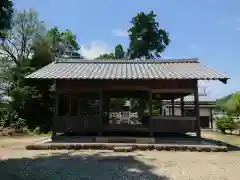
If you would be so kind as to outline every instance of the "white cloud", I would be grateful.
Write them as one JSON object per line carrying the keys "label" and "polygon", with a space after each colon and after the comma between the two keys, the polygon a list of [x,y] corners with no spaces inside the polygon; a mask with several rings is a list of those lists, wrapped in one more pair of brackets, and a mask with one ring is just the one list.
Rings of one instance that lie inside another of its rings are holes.
{"label": "white cloud", "polygon": [[81,44],[81,49],[80,51],[81,55],[88,59],[93,59],[99,56],[99,55],[107,53],[112,52],[112,48],[110,48],[108,44],[106,42],[99,40],[101,41],[94,41],[89,44]]}
{"label": "white cloud", "polygon": [[112,33],[117,36],[122,37],[127,37],[128,36],[128,32],[126,30],[122,30],[116,29],[111,31],[113,32]]}

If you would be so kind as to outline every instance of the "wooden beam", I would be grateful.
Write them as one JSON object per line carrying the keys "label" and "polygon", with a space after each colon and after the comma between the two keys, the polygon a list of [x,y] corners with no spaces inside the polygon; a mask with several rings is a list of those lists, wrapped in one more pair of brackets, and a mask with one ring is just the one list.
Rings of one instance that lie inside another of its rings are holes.
{"label": "wooden beam", "polygon": [[160,105],[160,110],[159,114],[162,115],[163,115],[163,104],[161,99],[160,101],[158,101]]}
{"label": "wooden beam", "polygon": [[71,109],[72,103],[72,97],[73,99],[72,95],[69,94],[68,97],[68,109],[67,116],[71,115],[72,107]]}
{"label": "wooden beam", "polygon": [[54,112],[54,116],[52,124],[52,138],[56,137],[57,135],[57,133],[55,129],[55,124],[57,120],[58,113],[59,101],[59,96],[55,91],[55,105]]}
{"label": "wooden beam", "polygon": [[103,112],[104,114],[103,110],[104,112],[103,105],[103,91],[101,88],[99,91],[99,102],[100,100],[99,109],[99,121],[100,125],[99,123],[100,129],[98,135],[101,136],[102,136],[102,131],[103,125],[102,127],[103,123],[102,120],[103,122]]}
{"label": "wooden beam", "polygon": [[210,128],[213,129],[213,111],[212,113],[213,109],[214,108],[210,108]]}
{"label": "wooden beam", "polygon": [[135,90],[142,91],[148,91],[151,89],[149,87],[143,86],[113,86],[111,87],[106,87],[103,89],[108,90],[120,90],[125,91],[123,90],[132,91],[137,91]]}
{"label": "wooden beam", "polygon": [[173,93],[179,94],[180,93],[193,94],[194,93],[194,89],[153,89],[152,92],[155,93],[169,93],[167,94],[171,93],[175,94]]}
{"label": "wooden beam", "polygon": [[86,92],[96,92],[96,94],[99,90],[99,88],[91,88],[93,87],[85,88],[79,88],[65,87],[64,88],[62,87],[60,88],[58,88],[58,92],[61,93],[71,93]]}
{"label": "wooden beam", "polygon": [[181,96],[180,98],[181,112],[181,116],[184,116],[184,96]]}
{"label": "wooden beam", "polygon": [[171,108],[172,112],[171,115],[174,116],[175,114],[175,108],[174,103],[174,99],[172,99],[171,102]]}
{"label": "wooden beam", "polygon": [[196,121],[196,129],[197,139],[200,140],[201,140],[201,133],[200,120],[199,105],[199,99],[198,88],[198,84],[196,80],[196,84],[194,96],[195,109]]}
{"label": "wooden beam", "polygon": [[152,92],[150,89],[149,94],[149,103],[148,101],[149,107],[149,114],[150,128],[149,127],[150,132],[150,136],[153,137],[152,124]]}

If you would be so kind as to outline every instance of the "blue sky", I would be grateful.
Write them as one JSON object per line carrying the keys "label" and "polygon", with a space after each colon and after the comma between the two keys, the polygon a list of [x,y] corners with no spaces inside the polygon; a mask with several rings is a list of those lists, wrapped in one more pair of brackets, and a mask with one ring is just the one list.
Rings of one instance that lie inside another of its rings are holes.
{"label": "blue sky", "polygon": [[206,86],[211,98],[217,98],[240,89],[240,84],[238,80],[240,77],[240,13],[240,1],[236,0],[203,0],[199,1],[189,0],[153,0],[149,1],[145,0],[123,0],[119,1],[109,0],[70,0],[66,1],[60,0],[50,0],[46,1],[40,0],[14,0],[15,8],[19,10],[32,8],[38,12],[41,20],[43,20],[48,28],[57,26],[62,30],[69,29],[76,34],[78,41],[82,48],[82,54],[90,58],[95,57],[102,53],[111,52],[116,44],[123,44],[125,48],[128,46],[128,37],[126,32],[130,25],[131,18],[140,12],[148,12],[154,9],[161,27],[167,30],[170,34],[171,43],[163,54],[163,58],[185,58],[198,57],[204,63],[230,76],[231,80],[225,85],[219,82],[200,82],[201,86]]}

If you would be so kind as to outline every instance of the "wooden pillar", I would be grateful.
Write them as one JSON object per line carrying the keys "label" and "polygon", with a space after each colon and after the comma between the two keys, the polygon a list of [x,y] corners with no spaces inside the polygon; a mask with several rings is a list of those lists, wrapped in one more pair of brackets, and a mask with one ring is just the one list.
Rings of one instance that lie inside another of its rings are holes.
{"label": "wooden pillar", "polygon": [[[108,124],[109,122],[110,108],[110,98],[107,94],[105,98],[104,96],[104,103],[105,103],[104,107],[108,109],[105,109],[107,113],[107,117],[106,118]],[[105,118],[105,117],[104,116],[104,118]],[[104,124],[103,123],[103,125],[104,125]]]}
{"label": "wooden pillar", "polygon": [[104,114],[103,105],[103,91],[101,88],[99,91],[99,104],[100,102],[99,107],[99,130],[98,135],[101,136],[102,136],[102,135],[103,121],[102,123],[103,119],[103,112]]}
{"label": "wooden pillar", "polygon": [[159,113],[162,117],[163,113],[163,107],[162,100],[159,101],[160,109]]}
{"label": "wooden pillar", "polygon": [[196,131],[197,139],[200,140],[201,140],[201,133],[200,120],[199,105],[199,99],[198,88],[198,84],[196,80],[196,83],[194,97],[195,110],[196,122]]}
{"label": "wooden pillar", "polygon": [[213,109],[214,108],[210,108],[210,128],[213,129],[213,111],[212,113]]}
{"label": "wooden pillar", "polygon": [[150,136],[153,137],[152,124],[152,90],[150,90],[149,93],[149,117],[150,129],[149,127],[150,132]]}
{"label": "wooden pillar", "polygon": [[59,104],[59,96],[56,92],[55,97],[55,102],[54,115],[52,129],[52,138],[56,137],[57,136],[55,127],[55,123],[57,123],[58,110]]}
{"label": "wooden pillar", "polygon": [[182,96],[180,97],[181,111],[181,116],[184,116],[184,96]]}
{"label": "wooden pillar", "polygon": [[139,101],[140,106],[139,109],[140,112],[139,113],[141,118],[143,118],[144,114],[144,100],[141,98]]}
{"label": "wooden pillar", "polygon": [[174,99],[172,99],[171,102],[171,104],[172,116],[175,116],[175,110],[174,103]]}

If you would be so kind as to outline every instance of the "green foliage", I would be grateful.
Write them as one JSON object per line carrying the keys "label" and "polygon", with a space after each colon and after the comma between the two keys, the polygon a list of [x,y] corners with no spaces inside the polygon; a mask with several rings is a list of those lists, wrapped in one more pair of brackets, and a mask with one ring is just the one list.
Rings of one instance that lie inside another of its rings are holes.
{"label": "green foliage", "polygon": [[237,124],[233,119],[233,118],[226,116],[222,116],[224,117],[218,118],[216,120],[216,124],[217,128],[223,132],[224,134],[226,130],[228,130],[232,131],[237,128]]}
{"label": "green foliage", "polygon": [[217,100],[216,103],[217,105],[231,116],[232,115],[236,116],[240,116],[240,91],[238,91],[234,93],[222,98]]}
{"label": "green foliage", "polygon": [[79,46],[76,41],[76,38],[70,30],[66,30],[65,32],[59,32],[57,28],[53,28],[46,33],[43,23],[38,19],[38,15],[35,11],[31,10],[30,11],[16,12],[12,21],[12,27],[9,31],[5,41],[1,44],[0,49],[3,54],[1,61],[3,66],[1,74],[2,80],[7,86],[3,90],[5,93],[11,100],[5,109],[5,113],[1,117],[1,124],[4,126],[9,126],[13,128],[20,128],[24,131],[34,133],[47,132],[51,129],[53,116],[53,107],[54,103],[53,96],[54,90],[53,81],[28,80],[28,79],[23,78],[28,74],[52,62],[56,53],[60,52],[63,54],[79,50]]}
{"label": "green foliage", "polygon": [[224,106],[224,107],[229,114],[232,114],[238,116],[240,115],[240,91],[239,91],[235,93],[234,93]]}
{"label": "green foliage", "polygon": [[114,53],[106,53],[104,54],[103,54],[96,58],[97,59],[111,59],[109,60],[114,59],[115,59]]}
{"label": "green foliage", "polygon": [[216,100],[216,104],[220,106],[224,104],[230,99],[233,94],[230,94],[228,95]]}
{"label": "green foliage", "polygon": [[107,53],[103,54],[96,58],[94,59],[106,59],[104,60],[110,59],[108,60],[117,59],[123,59],[125,57],[125,53],[121,44],[118,44],[115,48],[115,52],[113,53]]}
{"label": "green foliage", "polygon": [[125,53],[121,44],[118,44],[115,48],[115,59],[123,59],[125,55]]}
{"label": "green foliage", "polygon": [[72,54],[76,54],[80,47],[77,42],[76,37],[68,28],[66,31],[62,32],[59,31],[58,27],[55,27],[49,30],[48,29],[47,35],[46,37],[51,45],[52,52],[57,56],[67,55],[71,56]]}
{"label": "green foliage", "polygon": [[4,41],[0,44],[0,51],[3,58],[4,62],[2,62],[3,65],[8,67],[11,66],[10,68],[14,66],[19,66],[22,62],[31,57],[32,47],[32,43],[42,37],[45,29],[43,22],[39,21],[38,15],[34,10],[30,9],[29,11],[24,10],[23,12],[14,12],[14,15],[12,19],[12,26],[10,30],[8,31]]}
{"label": "green foliage", "polygon": [[4,39],[7,35],[7,30],[10,29],[11,25],[11,20],[13,13],[13,4],[11,0],[1,0],[0,5],[0,39]]}
{"label": "green foliage", "polygon": [[129,55],[131,59],[138,58],[144,58],[148,59],[158,57],[160,57],[160,54],[163,52],[170,42],[169,35],[165,30],[160,28],[158,22],[156,22],[156,15],[152,10],[150,13],[146,14],[143,12],[137,14],[137,16],[133,17],[131,23],[132,23],[132,27],[128,30],[129,34],[130,43],[128,51],[128,55]]}
{"label": "green foliage", "polygon": [[110,110],[115,111],[121,111],[122,110],[125,103],[127,99],[128,98],[111,98],[110,103]]}

